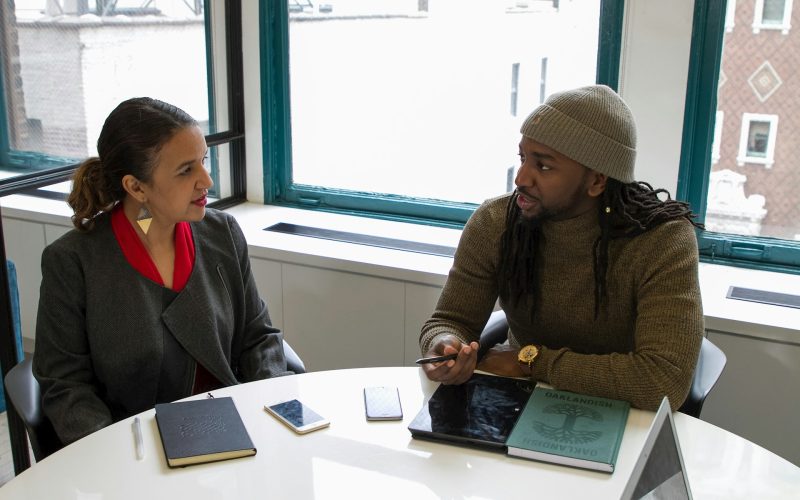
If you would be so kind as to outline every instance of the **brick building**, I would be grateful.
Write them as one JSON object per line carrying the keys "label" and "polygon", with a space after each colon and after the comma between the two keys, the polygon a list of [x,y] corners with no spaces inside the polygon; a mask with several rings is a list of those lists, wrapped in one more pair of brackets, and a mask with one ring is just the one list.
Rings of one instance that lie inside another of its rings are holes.
{"label": "brick building", "polygon": [[719,83],[717,120],[708,215],[709,229],[727,232],[739,232],[724,225],[715,226],[714,193],[714,178],[743,183],[744,196],[729,204],[728,217],[733,210],[746,219],[750,210],[752,232],[743,229],[740,233],[796,240],[800,235],[800,205],[797,194],[800,190],[800,169],[797,165],[800,154],[800,79],[800,12],[792,7],[792,0],[728,0],[725,40]]}

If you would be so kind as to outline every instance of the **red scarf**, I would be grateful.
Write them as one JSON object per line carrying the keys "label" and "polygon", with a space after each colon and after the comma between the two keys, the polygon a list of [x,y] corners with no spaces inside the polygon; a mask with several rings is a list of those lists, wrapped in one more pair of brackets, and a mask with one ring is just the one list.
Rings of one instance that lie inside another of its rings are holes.
{"label": "red scarf", "polygon": [[[155,264],[140,239],[133,226],[127,218],[120,202],[112,211],[111,220],[112,229],[123,253],[128,263],[143,276],[160,285],[165,286]],[[184,221],[176,224],[174,240],[175,246],[175,254],[172,289],[176,292],[180,292],[185,286],[189,279],[193,268],[195,256],[195,249],[190,224]]]}

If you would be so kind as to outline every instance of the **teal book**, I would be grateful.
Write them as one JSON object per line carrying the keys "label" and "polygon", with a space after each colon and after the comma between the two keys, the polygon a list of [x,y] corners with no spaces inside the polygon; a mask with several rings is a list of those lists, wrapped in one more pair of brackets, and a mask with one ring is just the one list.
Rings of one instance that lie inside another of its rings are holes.
{"label": "teal book", "polygon": [[537,387],[534,391],[507,440],[507,453],[512,456],[613,473],[631,404],[624,401],[578,394],[570,392]]}
{"label": "teal book", "polygon": [[255,455],[257,451],[246,429],[233,401],[230,397],[222,397],[161,404],[155,406],[157,424],[169,467],[177,467]]}

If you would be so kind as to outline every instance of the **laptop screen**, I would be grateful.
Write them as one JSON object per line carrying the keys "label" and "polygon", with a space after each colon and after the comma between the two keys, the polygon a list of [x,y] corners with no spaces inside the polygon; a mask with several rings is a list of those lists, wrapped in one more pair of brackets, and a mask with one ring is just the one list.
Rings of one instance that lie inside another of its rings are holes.
{"label": "laptop screen", "polygon": [[673,500],[692,499],[691,495],[669,403],[666,397],[664,397],[649,430],[647,438],[622,496],[622,500],[655,500],[666,499]]}

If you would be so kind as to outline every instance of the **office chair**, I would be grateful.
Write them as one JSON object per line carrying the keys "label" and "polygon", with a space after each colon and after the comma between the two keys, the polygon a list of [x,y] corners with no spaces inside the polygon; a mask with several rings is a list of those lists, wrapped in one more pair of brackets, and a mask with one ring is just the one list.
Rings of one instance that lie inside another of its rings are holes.
{"label": "office chair", "polygon": [[[20,305],[16,269],[14,263],[10,260],[6,260],[6,272],[7,272],[11,311],[12,327],[14,338],[15,347],[14,351],[15,355],[14,362],[16,363],[24,358],[21,334]],[[6,410],[6,403],[2,384],[0,384],[0,413]]]}
{"label": "office chair", "polygon": [[[32,372],[32,358],[26,358],[11,369],[6,376],[5,385],[10,401],[21,418],[27,431],[33,453],[37,462],[43,459],[63,447],[51,423],[42,410],[40,387]],[[287,362],[287,368],[297,374],[305,373],[304,363],[288,343],[284,340],[284,351]]]}
{"label": "office chair", "polygon": [[703,337],[700,351],[693,378],[692,384],[687,398],[679,409],[679,411],[694,417],[699,418],[705,399],[715,385],[722,373],[726,364],[727,360],[726,356],[722,350],[705,337]]}
{"label": "office chair", "polygon": [[284,338],[283,342],[284,348],[284,353],[287,363],[287,369],[294,372],[296,374],[307,373],[303,362],[301,359]]}
{"label": "office chair", "polygon": [[[687,398],[678,410],[683,413],[698,418],[705,400],[719,378],[727,361],[725,353],[704,336],[702,343],[690,390]],[[505,313],[501,310],[492,313],[480,337],[480,347],[478,355],[479,359],[493,346],[506,341],[508,329]]]}
{"label": "office chair", "polygon": [[26,429],[34,456],[37,462],[63,447],[52,425],[43,412],[41,402],[41,394],[39,385],[32,372],[32,359],[28,357],[16,365],[8,372],[5,381],[6,390],[12,405],[22,420]]}

